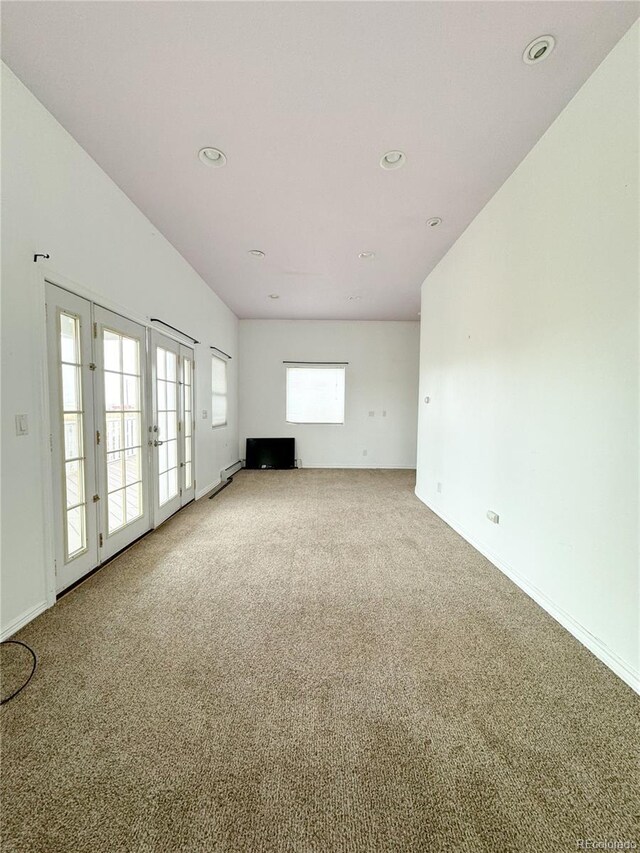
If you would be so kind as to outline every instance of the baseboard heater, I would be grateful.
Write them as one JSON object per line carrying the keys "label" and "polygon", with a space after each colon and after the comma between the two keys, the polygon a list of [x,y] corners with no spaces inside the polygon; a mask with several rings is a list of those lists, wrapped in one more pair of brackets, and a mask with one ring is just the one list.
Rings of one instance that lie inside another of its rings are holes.
{"label": "baseboard heater", "polygon": [[220,482],[209,497],[209,499],[212,499],[233,482],[233,475],[242,468],[242,462],[239,460],[226,468],[221,470]]}
{"label": "baseboard heater", "polygon": [[246,438],[246,459],[245,468],[250,469],[292,469],[296,468],[295,451],[295,438]]}
{"label": "baseboard heater", "polygon": [[242,462],[239,460],[234,463],[221,471],[221,480],[227,479],[229,477],[233,475],[242,468]]}

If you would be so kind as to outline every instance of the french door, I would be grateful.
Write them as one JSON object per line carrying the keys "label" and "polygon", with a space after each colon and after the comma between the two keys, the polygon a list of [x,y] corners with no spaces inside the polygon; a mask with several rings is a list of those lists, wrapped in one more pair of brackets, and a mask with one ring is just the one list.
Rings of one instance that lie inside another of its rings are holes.
{"label": "french door", "polygon": [[194,355],[192,350],[154,330],[152,334],[152,401],[153,423],[150,427],[150,444],[153,449],[154,489],[154,526],[160,524],[193,498],[195,493],[194,472],[194,433],[193,398]]}
{"label": "french door", "polygon": [[146,328],[104,308],[94,306],[94,331],[96,342],[95,400],[97,429],[97,451],[102,541],[101,559],[105,561],[149,529],[151,517],[148,496],[149,451],[146,438],[145,395]]}
{"label": "french door", "polygon": [[181,438],[181,463],[180,467],[181,477],[181,502],[183,506],[195,498],[195,459],[194,455],[195,435],[194,388],[194,350],[181,344],[180,349],[180,369],[181,373],[180,396],[180,413],[179,434]]}
{"label": "french door", "polygon": [[129,544],[149,529],[151,517],[149,494],[149,451],[146,435],[147,412],[145,386],[146,362],[146,331],[144,327],[50,283],[46,289],[52,465],[54,480],[54,502],[56,591],[60,592]]}
{"label": "french door", "polygon": [[91,302],[47,283],[47,337],[51,426],[50,444],[54,479],[54,503],[56,586],[58,592],[70,585],[99,564],[99,526],[95,447],[95,435],[93,396],[93,371]]}
{"label": "french door", "polygon": [[147,352],[147,328],[53,284],[47,282],[46,297],[51,429],[50,444],[53,458],[56,589],[59,593],[149,530],[159,524],[195,497],[194,446],[194,351],[157,331],[151,332],[151,349]]}

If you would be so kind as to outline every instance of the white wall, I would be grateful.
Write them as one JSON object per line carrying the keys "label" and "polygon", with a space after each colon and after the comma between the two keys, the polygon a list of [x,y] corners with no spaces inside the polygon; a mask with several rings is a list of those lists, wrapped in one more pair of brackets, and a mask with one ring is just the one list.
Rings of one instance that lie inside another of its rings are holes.
{"label": "white wall", "polygon": [[[42,428],[43,408],[41,386],[44,304],[32,257],[36,251],[51,254],[47,266],[54,281],[59,275],[140,316],[157,316],[201,340],[196,350],[198,410],[206,408],[210,414],[210,343],[235,356],[230,365],[230,416],[228,428],[212,430],[209,421],[197,420],[196,475],[198,493],[219,480],[220,469],[238,459],[237,424],[237,319],[167,241],[4,65],[2,72],[2,554],[0,627],[3,635],[45,606],[43,467],[49,441]],[[28,413],[30,425],[29,436],[15,437],[14,414]]]}
{"label": "white wall", "polygon": [[[240,450],[244,458],[246,437],[296,437],[296,456],[301,458],[304,467],[415,468],[418,373],[418,323],[382,321],[296,321],[240,320]],[[294,425],[285,423],[285,360],[314,361],[347,361],[345,425]]]}
{"label": "white wall", "polygon": [[[638,513],[639,462],[638,377],[638,24],[622,40],[423,284],[417,495],[518,582],[622,677],[637,687],[639,590]],[[486,519],[488,508],[500,513],[498,527]]]}

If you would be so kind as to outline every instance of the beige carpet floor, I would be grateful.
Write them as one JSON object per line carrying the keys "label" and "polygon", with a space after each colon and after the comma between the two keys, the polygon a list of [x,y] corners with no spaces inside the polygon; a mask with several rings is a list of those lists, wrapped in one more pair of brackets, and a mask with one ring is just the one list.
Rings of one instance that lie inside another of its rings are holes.
{"label": "beige carpet floor", "polygon": [[[190,506],[67,596],[18,634],[38,651],[39,667],[29,688],[2,709],[2,828],[5,853],[188,852],[241,853],[375,853],[419,851],[573,851],[580,840],[634,840],[639,846],[638,697],[506,578],[415,498],[413,472],[303,470],[291,472],[241,472],[220,496]],[[4,646],[5,693],[21,666]]]}

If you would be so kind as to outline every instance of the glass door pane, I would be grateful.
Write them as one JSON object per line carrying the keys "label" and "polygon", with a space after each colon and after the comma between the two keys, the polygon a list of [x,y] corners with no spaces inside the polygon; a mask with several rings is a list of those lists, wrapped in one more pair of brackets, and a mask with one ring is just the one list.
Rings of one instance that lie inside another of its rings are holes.
{"label": "glass door pane", "polygon": [[103,537],[103,560],[122,549],[149,529],[150,523],[149,504],[146,493],[148,481],[148,448],[145,429],[145,360],[146,330],[142,326],[103,308],[95,307],[98,338],[98,378],[99,384],[97,421],[103,425],[103,439],[100,444],[101,497],[105,500],[102,512],[104,526]]}
{"label": "glass door pane", "polygon": [[180,432],[182,438],[181,443],[181,504],[184,505],[195,498],[194,442],[194,352],[190,348],[180,345],[181,393]]}
{"label": "glass door pane", "polygon": [[80,318],[61,309],[59,313],[61,362],[63,423],[64,421],[65,501],[66,531],[65,558],[67,562],[86,550],[87,545],[86,534],[87,509],[85,487],[84,424],[84,406],[81,377],[82,363],[80,340]]}
{"label": "glass door pane", "polygon": [[178,393],[177,360],[176,354],[162,347],[156,347],[156,355],[158,370],[156,383],[158,406],[157,431],[158,447],[159,507],[163,506],[179,493],[178,472],[178,441],[177,437],[178,421]]}
{"label": "glass door pane", "polygon": [[153,412],[152,443],[154,451],[155,486],[154,526],[159,524],[181,507],[179,467],[181,451],[178,438],[179,412],[179,344],[154,330],[152,337],[153,369]]}
{"label": "glass door pane", "polygon": [[56,591],[60,592],[94,568],[99,563],[97,512],[94,496],[97,492],[95,458],[95,437],[93,413],[91,303],[52,284],[47,284],[46,294],[52,463],[54,479],[54,543],[56,567]]}

